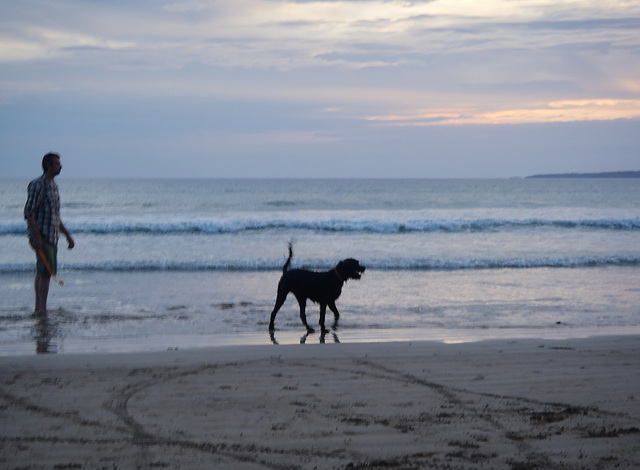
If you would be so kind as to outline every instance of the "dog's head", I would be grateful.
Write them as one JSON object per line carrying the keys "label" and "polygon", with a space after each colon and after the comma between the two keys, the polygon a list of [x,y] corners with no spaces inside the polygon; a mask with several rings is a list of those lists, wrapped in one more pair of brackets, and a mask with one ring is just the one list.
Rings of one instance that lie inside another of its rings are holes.
{"label": "dog's head", "polygon": [[351,279],[359,280],[364,272],[366,268],[360,264],[358,260],[350,258],[340,261],[336,267],[336,269],[344,281]]}

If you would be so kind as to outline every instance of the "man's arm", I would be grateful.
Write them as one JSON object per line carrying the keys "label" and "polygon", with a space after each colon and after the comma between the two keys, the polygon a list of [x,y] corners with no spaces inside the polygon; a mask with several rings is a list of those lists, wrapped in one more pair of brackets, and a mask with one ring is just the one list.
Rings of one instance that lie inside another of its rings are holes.
{"label": "man's arm", "polygon": [[32,234],[32,245],[35,250],[39,250],[42,246],[42,238],[37,224],[35,214],[26,218],[27,223],[31,234]]}
{"label": "man's arm", "polygon": [[73,249],[75,245],[75,243],[73,239],[68,231],[62,222],[63,221],[60,221],[59,228],[60,231],[64,234],[67,239],[68,245],[68,249]]}
{"label": "man's arm", "polygon": [[31,236],[31,242],[33,247],[37,252],[42,246],[42,237],[40,233],[40,230],[37,224],[37,209],[42,203],[42,186],[39,179],[30,182],[27,189],[28,195],[24,210],[24,217],[29,229]]}

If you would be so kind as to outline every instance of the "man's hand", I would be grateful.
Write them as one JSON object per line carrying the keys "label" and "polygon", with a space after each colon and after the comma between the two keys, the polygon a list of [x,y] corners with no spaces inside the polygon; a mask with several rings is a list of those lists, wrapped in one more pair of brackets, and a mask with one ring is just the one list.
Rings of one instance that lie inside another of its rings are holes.
{"label": "man's hand", "polygon": [[60,222],[59,227],[60,231],[64,234],[67,239],[68,245],[68,249],[71,250],[75,245],[75,243],[69,232],[65,226],[62,222]]}

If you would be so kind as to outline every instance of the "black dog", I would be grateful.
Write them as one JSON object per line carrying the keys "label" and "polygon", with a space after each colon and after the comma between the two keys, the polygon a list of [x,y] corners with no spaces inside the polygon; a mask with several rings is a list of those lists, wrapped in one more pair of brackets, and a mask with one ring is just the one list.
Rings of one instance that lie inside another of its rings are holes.
{"label": "black dog", "polygon": [[335,320],[334,327],[338,325],[339,313],[335,303],[340,294],[344,283],[349,279],[360,279],[365,269],[356,259],[346,259],[342,261],[332,270],[325,272],[314,272],[302,269],[289,269],[293,255],[292,248],[289,244],[289,257],[283,268],[283,275],[279,281],[276,302],[270,318],[269,331],[275,330],[274,323],[276,315],[290,291],[294,294],[299,304],[301,319],[309,334],[315,331],[308,325],[305,312],[307,298],[321,305],[319,323],[323,332],[327,331],[325,327],[325,316],[327,305],[334,314]]}

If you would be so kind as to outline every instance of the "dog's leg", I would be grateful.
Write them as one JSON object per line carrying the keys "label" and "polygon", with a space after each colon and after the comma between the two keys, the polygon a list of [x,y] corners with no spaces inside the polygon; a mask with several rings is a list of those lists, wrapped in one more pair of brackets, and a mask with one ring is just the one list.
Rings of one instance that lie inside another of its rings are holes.
{"label": "dog's leg", "polygon": [[269,330],[271,331],[275,330],[274,322],[276,317],[277,313],[284,303],[286,299],[288,293],[283,289],[279,288],[276,301],[274,308],[271,313],[269,326]]}
{"label": "dog's leg", "polygon": [[300,318],[303,324],[306,328],[308,333],[313,333],[314,329],[309,326],[307,322],[306,315],[306,297],[298,296],[296,296],[297,299],[299,304],[300,310]]}
{"label": "dog's leg", "polygon": [[321,332],[323,333],[327,333],[328,331],[325,327],[325,322],[326,310],[327,304],[322,303],[321,305],[320,303],[320,314],[319,323],[321,328]]}
{"label": "dog's leg", "polygon": [[332,301],[328,303],[329,309],[333,312],[334,316],[334,321],[333,328],[336,329],[338,325],[338,321],[340,317],[340,315],[336,305],[335,306],[335,301]]}

